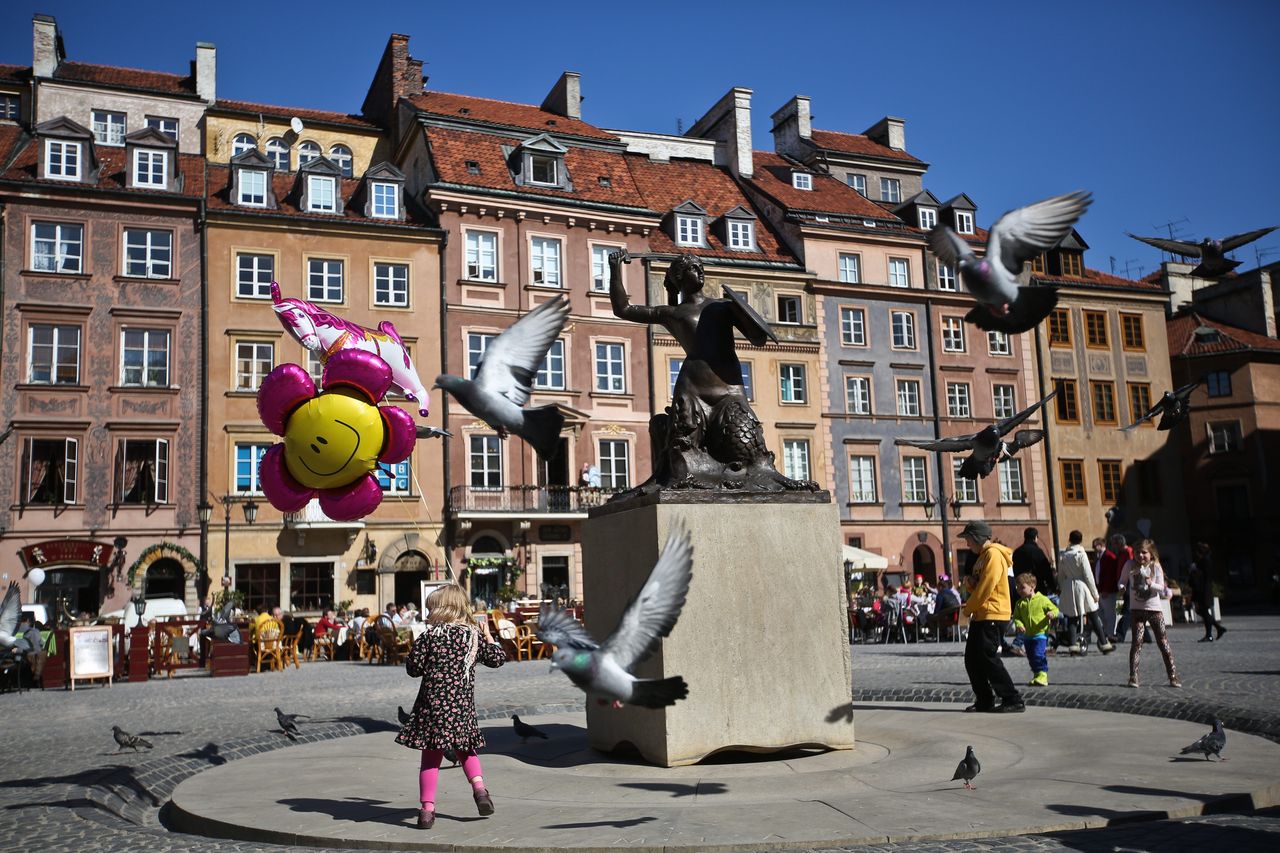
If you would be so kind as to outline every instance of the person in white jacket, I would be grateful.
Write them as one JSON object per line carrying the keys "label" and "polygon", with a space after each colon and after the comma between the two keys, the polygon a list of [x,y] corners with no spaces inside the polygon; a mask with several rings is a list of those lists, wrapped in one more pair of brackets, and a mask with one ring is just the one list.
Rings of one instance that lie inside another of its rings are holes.
{"label": "person in white jacket", "polygon": [[1114,650],[1114,646],[1107,638],[1099,613],[1099,594],[1089,559],[1082,544],[1083,536],[1079,530],[1072,530],[1069,535],[1069,547],[1060,555],[1057,568],[1059,585],[1061,590],[1060,605],[1063,614],[1068,617],[1069,635],[1069,651],[1073,654],[1081,654],[1083,650],[1079,634],[1080,622],[1084,622],[1084,634],[1086,638],[1091,629],[1096,636],[1099,650],[1106,654]]}

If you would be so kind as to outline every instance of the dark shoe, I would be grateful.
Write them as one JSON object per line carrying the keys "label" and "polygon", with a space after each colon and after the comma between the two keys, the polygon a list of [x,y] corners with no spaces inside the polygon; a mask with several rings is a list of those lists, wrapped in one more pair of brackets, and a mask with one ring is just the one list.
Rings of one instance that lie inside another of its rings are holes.
{"label": "dark shoe", "polygon": [[434,809],[420,808],[417,824],[417,829],[430,829],[434,825],[435,815]]}
{"label": "dark shoe", "polygon": [[964,712],[969,713],[989,713],[995,711],[995,706],[987,706],[979,705],[975,703],[975,704],[968,706],[964,709]]}
{"label": "dark shoe", "polygon": [[994,708],[992,712],[999,713],[1020,713],[1025,711],[1025,704],[1021,701],[1015,702],[1003,702]]}
{"label": "dark shoe", "polygon": [[1220,640],[1227,631],[1226,627],[1219,627],[1217,630],[1217,638]]}
{"label": "dark shoe", "polygon": [[1197,642],[1205,643],[1203,642],[1213,642],[1215,639],[1211,636],[1207,636],[1202,638]]}
{"label": "dark shoe", "polygon": [[473,791],[473,795],[479,815],[484,816],[492,815],[495,811],[493,802],[487,789],[483,788],[477,791]]}

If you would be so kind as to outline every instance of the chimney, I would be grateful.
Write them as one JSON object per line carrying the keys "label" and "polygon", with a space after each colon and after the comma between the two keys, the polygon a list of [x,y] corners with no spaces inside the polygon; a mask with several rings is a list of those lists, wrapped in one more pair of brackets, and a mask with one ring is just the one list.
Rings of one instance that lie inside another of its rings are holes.
{"label": "chimney", "polygon": [[581,120],[581,103],[580,76],[579,72],[565,71],[541,104],[541,109],[572,119]]}
{"label": "chimney", "polygon": [[864,133],[872,140],[892,149],[905,151],[905,120],[897,117],[888,116],[883,118]]}
{"label": "chimney", "polygon": [[63,41],[54,17],[37,13],[33,18],[33,53],[32,72],[35,77],[51,78],[65,57],[65,51]]}
{"label": "chimney", "polygon": [[774,138],[776,152],[803,160],[806,144],[810,141],[812,132],[810,106],[810,99],[806,96],[797,95],[771,115],[773,123],[772,133]]}
{"label": "chimney", "polygon": [[1259,286],[1261,293],[1263,315],[1264,333],[1268,338],[1277,339],[1278,335],[1277,324],[1277,312],[1272,284],[1274,267],[1270,269],[1259,268]]}
{"label": "chimney", "polygon": [[216,103],[216,47],[213,43],[197,42],[196,47],[195,72],[196,94],[209,105]]}
{"label": "chimney", "polygon": [[710,139],[725,143],[730,170],[734,175],[750,179],[753,173],[750,102],[753,90],[743,87],[734,87],[724,96],[683,135],[690,137]]}
{"label": "chimney", "polygon": [[390,129],[394,121],[398,103],[401,98],[423,93],[424,84],[422,70],[422,61],[413,59],[408,52],[409,37],[401,34],[391,34],[362,106],[362,112],[364,116]]}

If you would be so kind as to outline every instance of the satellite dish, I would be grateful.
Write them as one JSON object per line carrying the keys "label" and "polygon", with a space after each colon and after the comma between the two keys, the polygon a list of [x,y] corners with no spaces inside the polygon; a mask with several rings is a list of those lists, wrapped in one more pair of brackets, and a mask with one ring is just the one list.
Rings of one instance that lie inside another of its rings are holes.
{"label": "satellite dish", "polygon": [[290,129],[296,134],[301,134],[304,128],[303,122],[297,117],[290,118]]}

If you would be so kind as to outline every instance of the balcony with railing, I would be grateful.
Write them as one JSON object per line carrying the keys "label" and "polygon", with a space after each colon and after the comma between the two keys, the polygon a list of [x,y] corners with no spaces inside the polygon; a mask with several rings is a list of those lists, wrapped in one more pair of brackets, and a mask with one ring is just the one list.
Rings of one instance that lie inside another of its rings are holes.
{"label": "balcony with railing", "polygon": [[520,485],[492,488],[458,485],[450,490],[450,511],[456,515],[500,515],[505,514],[525,516],[550,515],[585,515],[591,507],[600,506],[619,490],[581,486],[548,486]]}
{"label": "balcony with railing", "polygon": [[349,545],[353,542],[359,530],[365,527],[364,522],[359,520],[351,521],[338,521],[327,516],[321,507],[318,499],[312,499],[299,512],[283,513],[284,528],[295,531],[300,545],[304,544],[307,531],[339,531],[346,534]]}

